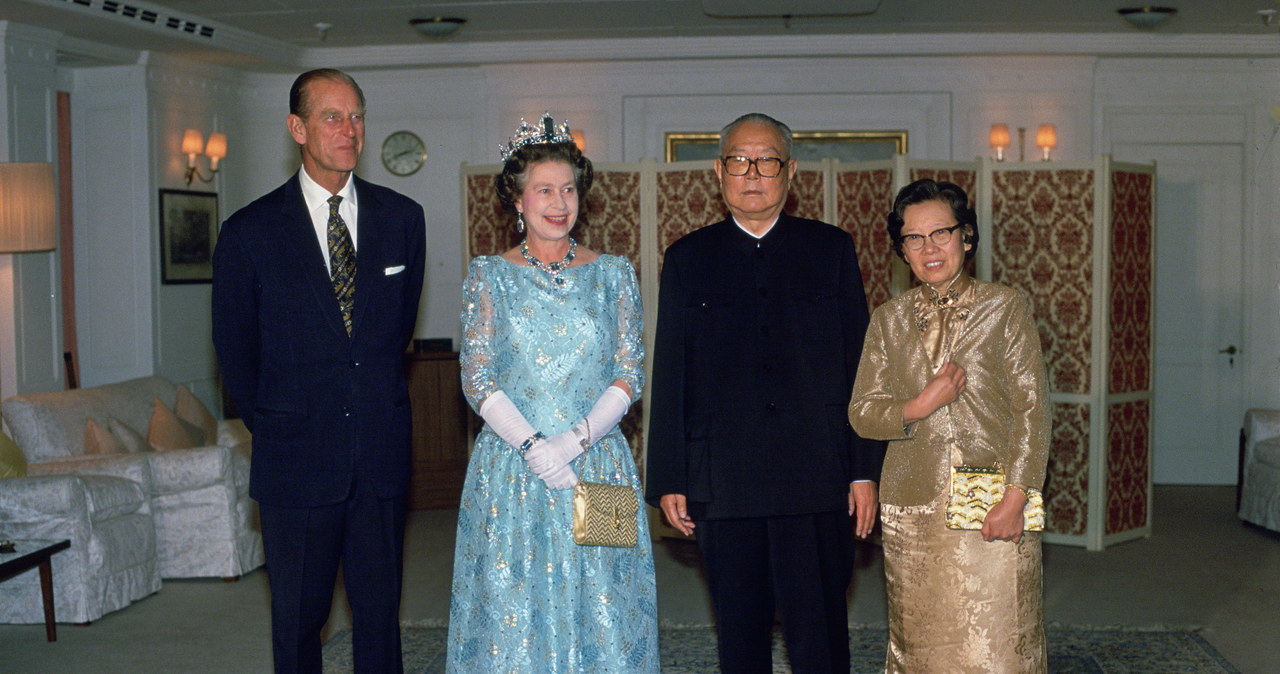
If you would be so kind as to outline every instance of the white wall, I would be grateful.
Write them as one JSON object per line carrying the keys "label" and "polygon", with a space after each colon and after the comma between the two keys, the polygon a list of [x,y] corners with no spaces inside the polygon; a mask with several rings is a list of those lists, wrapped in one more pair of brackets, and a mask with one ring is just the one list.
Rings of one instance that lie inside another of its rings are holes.
{"label": "white wall", "polygon": [[[418,337],[457,337],[461,260],[459,164],[496,164],[496,149],[522,116],[531,119],[548,109],[586,132],[588,156],[603,163],[661,156],[664,131],[712,131],[744,111],[759,110],[774,114],[797,130],[909,129],[910,156],[936,159],[967,159],[987,154],[987,129],[996,121],[1027,129],[1029,145],[1039,123],[1055,123],[1059,133],[1058,159],[1083,159],[1125,143],[1125,114],[1155,107],[1189,112],[1233,109],[1245,118],[1239,141],[1245,147],[1243,324],[1244,406],[1280,407],[1280,265],[1273,264],[1280,233],[1274,222],[1279,162],[1267,103],[1280,101],[1279,60],[1236,58],[1134,58],[1078,56],[841,56],[622,61],[572,61],[349,70],[363,86],[369,106],[363,177],[399,190],[424,204],[428,223],[428,268]],[[72,100],[76,112],[77,218],[78,252],[95,258],[77,261],[78,306],[86,385],[156,371],[180,380],[211,386],[213,370],[207,315],[207,287],[160,287],[156,267],[156,187],[181,187],[176,142],[186,125],[227,131],[231,148],[216,183],[223,217],[284,181],[297,167],[296,151],[284,131],[288,87],[294,75],[236,73],[169,59],[150,63],[77,72]],[[384,137],[398,129],[414,131],[428,144],[428,164],[414,176],[398,178],[383,171],[377,154]],[[1191,131],[1174,126],[1159,131],[1172,140]],[[1238,420],[1244,409],[1223,409],[1223,414]]]}

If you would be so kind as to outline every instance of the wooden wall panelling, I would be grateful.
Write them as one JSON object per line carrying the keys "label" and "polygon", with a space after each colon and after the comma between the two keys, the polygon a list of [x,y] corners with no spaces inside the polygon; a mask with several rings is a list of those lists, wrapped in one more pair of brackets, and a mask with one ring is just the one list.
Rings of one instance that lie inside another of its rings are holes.
{"label": "wooden wall panelling", "polygon": [[458,508],[472,437],[472,415],[461,391],[458,352],[423,352],[406,354],[406,369],[412,417],[412,471],[408,504],[409,509]]}

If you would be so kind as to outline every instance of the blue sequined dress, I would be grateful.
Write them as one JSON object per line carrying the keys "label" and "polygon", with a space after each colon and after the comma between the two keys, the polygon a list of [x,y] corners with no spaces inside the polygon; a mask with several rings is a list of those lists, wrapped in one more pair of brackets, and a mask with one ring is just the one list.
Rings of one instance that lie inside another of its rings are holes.
{"label": "blue sequined dress", "polygon": [[[498,672],[658,672],[655,576],[645,510],[637,512],[639,541],[635,548],[578,546],[572,536],[572,490],[551,490],[529,470],[518,452],[485,426],[476,439],[460,502],[450,616],[447,671],[462,674]],[[636,400],[643,386],[642,308],[634,270],[625,258],[603,254],[593,262],[565,270],[563,286],[542,270],[514,264],[494,255],[473,259],[464,288],[462,386],[473,408],[501,389],[533,426],[550,438],[581,420],[608,386],[620,379],[628,383]],[[623,434],[616,428],[571,463],[580,479],[640,487],[635,465]]]}

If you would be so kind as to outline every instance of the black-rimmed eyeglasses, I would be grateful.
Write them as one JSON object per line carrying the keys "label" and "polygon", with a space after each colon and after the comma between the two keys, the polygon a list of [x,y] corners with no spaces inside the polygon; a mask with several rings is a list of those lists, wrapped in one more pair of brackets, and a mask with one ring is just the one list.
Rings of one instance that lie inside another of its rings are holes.
{"label": "black-rimmed eyeglasses", "polygon": [[745,176],[753,165],[759,176],[765,178],[769,178],[778,176],[787,160],[775,157],[765,157],[751,158],[743,156],[726,156],[720,158],[726,172],[732,176]]}
{"label": "black-rimmed eyeglasses", "polygon": [[[939,229],[933,231],[928,234],[928,238],[935,246],[944,246],[948,244],[952,237],[952,233],[963,226],[961,223],[953,226]],[[901,236],[900,241],[901,245],[907,250],[914,252],[921,250],[924,246],[926,236],[918,234],[908,234]]]}

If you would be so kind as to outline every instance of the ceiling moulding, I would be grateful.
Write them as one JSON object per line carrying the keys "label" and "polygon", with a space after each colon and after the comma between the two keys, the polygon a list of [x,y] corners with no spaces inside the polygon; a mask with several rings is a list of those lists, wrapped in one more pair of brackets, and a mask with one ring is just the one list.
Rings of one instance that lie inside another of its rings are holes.
{"label": "ceiling moulding", "polygon": [[137,63],[141,57],[138,50],[105,45],[101,43],[69,36],[62,36],[57,43],[59,65],[68,66],[115,65],[125,65]]}
{"label": "ceiling moulding", "polygon": [[302,55],[302,48],[204,18],[198,15],[178,13],[166,8],[135,0],[19,0],[95,20],[110,21],[119,25],[186,42],[198,47],[219,49],[273,63],[294,65]]}
{"label": "ceiling moulding", "polygon": [[755,17],[763,18],[859,16],[873,14],[879,7],[881,0],[844,0],[837,2],[830,0],[791,0],[785,4],[772,0],[701,0],[700,4],[704,14],[710,17],[721,18],[732,18]]}
{"label": "ceiling moulding", "polygon": [[750,54],[745,54],[742,40],[736,37],[710,38],[645,38],[512,42],[483,42],[365,47],[307,48],[299,63],[300,67],[318,67],[338,63],[345,67],[380,68],[450,66],[521,62],[707,59],[752,57],[905,56],[1003,55],[1170,56],[1280,57],[1280,40],[1274,35],[1243,36],[1237,35],[1028,34],[955,34],[770,36],[750,40]]}

